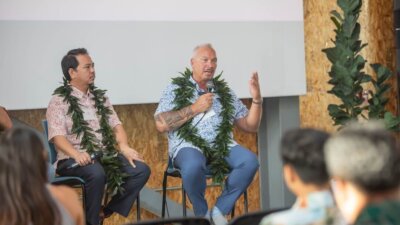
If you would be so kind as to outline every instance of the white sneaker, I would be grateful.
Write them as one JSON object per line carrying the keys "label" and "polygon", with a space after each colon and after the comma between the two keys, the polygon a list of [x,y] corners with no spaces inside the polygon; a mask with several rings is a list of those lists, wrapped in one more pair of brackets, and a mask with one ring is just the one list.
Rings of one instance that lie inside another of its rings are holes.
{"label": "white sneaker", "polygon": [[224,215],[220,212],[218,208],[214,207],[211,212],[211,218],[210,216],[212,224],[217,225],[227,225],[228,223],[228,222]]}

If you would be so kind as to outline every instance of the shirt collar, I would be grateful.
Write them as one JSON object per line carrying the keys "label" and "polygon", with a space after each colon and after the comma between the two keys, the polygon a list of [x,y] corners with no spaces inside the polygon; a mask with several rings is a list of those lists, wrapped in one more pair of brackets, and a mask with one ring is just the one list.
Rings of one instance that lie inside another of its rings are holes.
{"label": "shirt collar", "polygon": [[80,90],[72,85],[70,85],[72,88],[72,92],[71,94],[76,97],[79,98],[89,97],[93,97],[93,95],[89,90],[85,93]]}
{"label": "shirt collar", "polygon": [[[332,195],[332,193],[328,190],[324,190],[322,191],[318,191],[311,193],[307,196],[307,208],[318,208],[322,207],[333,206],[334,205],[334,201]],[[298,201],[297,200],[293,206],[293,208],[297,208],[299,209],[301,208]]]}
{"label": "shirt collar", "polygon": [[193,83],[194,85],[195,83],[195,87],[197,91],[197,93],[202,93],[207,91],[202,89],[201,89],[198,84],[193,78],[194,77],[190,76],[189,81]]}

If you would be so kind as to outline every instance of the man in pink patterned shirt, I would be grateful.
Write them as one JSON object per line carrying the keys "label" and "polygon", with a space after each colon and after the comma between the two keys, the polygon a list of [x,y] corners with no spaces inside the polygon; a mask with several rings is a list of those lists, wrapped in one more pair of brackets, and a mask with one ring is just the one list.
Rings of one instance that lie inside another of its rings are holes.
{"label": "man in pink patterned shirt", "polygon": [[[48,123],[49,140],[55,144],[58,154],[56,163],[57,173],[63,176],[80,176],[86,183],[86,218],[87,224],[96,225],[100,224],[100,213],[106,217],[116,212],[126,217],[129,213],[135,199],[147,181],[150,175],[150,170],[139,153],[128,145],[127,135],[120,121],[109,100],[106,96],[103,105],[109,111],[108,124],[112,129],[118,149],[118,158],[122,163],[121,173],[125,173],[129,175],[124,181],[122,188],[126,191],[114,195],[110,202],[101,210],[101,203],[106,181],[106,172],[102,164],[97,160],[93,160],[84,147],[83,149],[82,139],[83,135],[77,135],[72,128],[73,126],[73,120],[69,112],[71,104],[62,96],[54,94],[51,99],[47,109],[46,116]],[[71,88],[70,97],[77,99],[84,120],[91,129],[95,145],[102,149],[105,147],[102,142],[104,137],[99,130],[104,127],[101,124],[101,116],[95,103],[95,96],[90,89],[90,85],[94,84],[95,76],[94,64],[86,49],[82,48],[70,50],[63,58],[61,63],[64,77],[68,82],[67,88]],[[70,168],[73,163],[78,163],[78,167]]]}

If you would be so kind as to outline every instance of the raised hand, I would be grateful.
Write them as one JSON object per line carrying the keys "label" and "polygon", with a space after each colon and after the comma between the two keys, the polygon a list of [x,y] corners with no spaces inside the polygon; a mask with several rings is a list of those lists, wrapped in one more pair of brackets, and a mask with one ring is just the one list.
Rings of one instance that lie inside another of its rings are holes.
{"label": "raised hand", "polygon": [[258,74],[257,72],[253,72],[250,79],[249,83],[249,87],[250,93],[252,97],[254,102],[261,102],[262,100],[260,88]]}

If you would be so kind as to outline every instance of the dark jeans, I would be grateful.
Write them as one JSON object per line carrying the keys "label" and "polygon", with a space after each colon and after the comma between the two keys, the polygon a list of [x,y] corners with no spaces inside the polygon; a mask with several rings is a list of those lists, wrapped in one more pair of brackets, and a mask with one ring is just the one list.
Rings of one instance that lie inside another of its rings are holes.
{"label": "dark jeans", "polygon": [[[57,174],[64,176],[76,176],[80,177],[85,181],[86,193],[86,221],[92,225],[98,225],[100,220],[99,213],[100,213],[101,205],[106,183],[106,175],[103,167],[96,159],[93,164],[89,164],[85,166],[68,169],[57,169]],[[119,154],[118,157],[123,163],[122,171],[130,175],[125,181],[122,186],[126,191],[122,194],[115,194],[106,206],[106,208],[114,212],[116,212],[126,217],[129,213],[132,206],[140,191],[147,181],[150,175],[150,169],[146,164],[139,161],[135,161],[136,168],[132,167],[125,157]],[[59,161],[57,168],[66,168],[75,162],[72,158],[70,159]]]}

